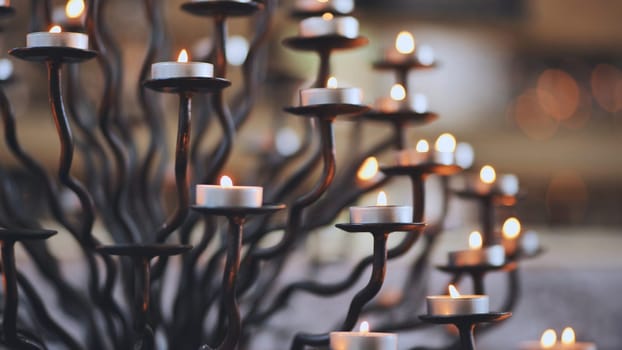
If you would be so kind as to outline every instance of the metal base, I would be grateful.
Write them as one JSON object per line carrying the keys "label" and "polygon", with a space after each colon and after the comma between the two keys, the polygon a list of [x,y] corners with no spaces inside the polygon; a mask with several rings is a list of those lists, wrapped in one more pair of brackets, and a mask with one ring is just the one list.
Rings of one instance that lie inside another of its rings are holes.
{"label": "metal base", "polygon": [[509,312],[491,312],[493,313],[479,314],[443,316],[422,315],[418,317],[425,322],[435,324],[453,324],[458,328],[460,335],[460,340],[461,350],[475,350],[474,333],[475,325],[482,323],[498,322],[509,318],[512,314]]}
{"label": "metal base", "polygon": [[421,232],[425,228],[426,224],[422,223],[385,223],[363,224],[354,224],[347,223],[343,224],[335,224],[336,227],[347,232],[353,232],[351,233],[360,232]]}
{"label": "metal base", "polygon": [[434,163],[426,163],[422,164],[409,166],[394,165],[396,166],[381,166],[380,169],[383,173],[389,176],[407,176],[419,174],[424,175],[436,174],[437,175],[448,176],[456,174],[463,170],[460,166],[456,165],[446,165]]}
{"label": "metal base", "polygon": [[298,116],[309,117],[326,117],[333,118],[338,115],[356,115],[368,111],[370,108],[364,105],[344,104],[317,104],[319,105],[314,105],[284,108],[285,111]]}
{"label": "metal base", "polygon": [[459,190],[452,192],[458,197],[466,199],[470,199],[491,200],[495,204],[505,206],[511,206],[515,205],[518,200],[523,198],[526,196],[526,192],[521,192],[515,195],[510,195],[502,194],[498,192],[478,193],[474,191],[468,190]]}
{"label": "metal base", "polygon": [[430,69],[435,68],[439,65],[435,62],[429,65],[421,63],[416,57],[412,57],[412,58],[404,61],[398,62],[392,62],[384,60],[380,61],[373,62],[373,68],[379,70],[401,70],[399,71],[408,70],[415,70]]}
{"label": "metal base", "polygon": [[208,207],[195,205],[191,207],[193,210],[206,215],[226,216],[228,217],[233,216],[237,216],[260,215],[269,214],[286,208],[285,204],[265,204],[261,207]]}
{"label": "metal base", "polygon": [[282,40],[283,45],[292,49],[304,51],[325,51],[351,49],[361,47],[367,45],[369,41],[367,38],[363,37],[352,38],[336,35],[324,35],[326,36],[308,37],[293,37]]}
{"label": "metal base", "polygon": [[156,91],[168,93],[184,93],[188,92],[201,93],[209,93],[221,90],[231,85],[231,81],[221,78],[211,78],[189,77],[184,77],[182,78],[158,79],[153,79],[143,82],[144,86]]}
{"label": "metal base", "polygon": [[385,112],[374,110],[360,116],[360,118],[377,122],[383,122],[398,123],[402,125],[424,125],[432,122],[438,119],[438,114],[431,112],[418,113],[418,112],[407,110],[392,112]]}
{"label": "metal base", "polygon": [[51,61],[59,63],[76,63],[91,59],[97,56],[97,52],[92,50],[88,50],[66,47],[22,47],[18,48],[15,48],[9,51],[9,54],[27,61],[40,62],[44,62]]}
{"label": "metal base", "polygon": [[251,16],[257,11],[263,8],[264,4],[253,1],[242,3],[244,2],[228,1],[224,0],[220,1],[215,1],[211,0],[209,1],[188,2],[181,5],[181,9],[191,14],[198,16],[217,16],[234,17]]}

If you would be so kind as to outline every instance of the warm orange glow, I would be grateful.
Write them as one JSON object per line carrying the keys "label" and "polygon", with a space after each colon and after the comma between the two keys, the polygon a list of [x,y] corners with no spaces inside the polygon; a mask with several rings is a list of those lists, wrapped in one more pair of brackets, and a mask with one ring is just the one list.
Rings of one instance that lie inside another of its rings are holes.
{"label": "warm orange glow", "polygon": [[333,77],[330,77],[327,82],[327,87],[329,88],[336,89],[338,87],[338,83],[337,78]]}
{"label": "warm orange glow", "polygon": [[233,182],[231,178],[229,176],[223,175],[220,180],[220,186],[223,187],[231,187],[233,186]]}
{"label": "warm orange glow", "polygon": [[495,182],[496,178],[496,174],[495,170],[492,166],[488,165],[486,165],[481,168],[480,173],[480,179],[483,183],[487,184],[491,184]]}
{"label": "warm orange glow", "polygon": [[441,152],[454,152],[456,148],[456,140],[454,136],[452,134],[448,133],[442,133],[437,139],[435,143],[435,147],[436,151]]}
{"label": "warm orange glow", "polygon": [[359,330],[362,333],[369,333],[370,329],[369,323],[367,321],[363,321],[360,325]]}
{"label": "warm orange glow", "polygon": [[391,99],[397,101],[401,101],[405,99],[406,97],[406,92],[404,87],[400,84],[397,84],[393,85],[390,91],[390,95]]}
{"label": "warm orange glow", "polygon": [[561,343],[564,345],[571,345],[575,344],[575,333],[572,327],[567,327],[563,329],[561,336]]}
{"label": "warm orange glow", "polygon": [[451,283],[448,287],[449,294],[451,297],[452,298],[458,298],[461,296],[456,287],[452,284]]}
{"label": "warm orange glow", "polygon": [[418,141],[415,148],[417,152],[422,153],[430,152],[429,151],[429,146],[428,142],[424,139],[422,139]]}
{"label": "warm orange glow", "polygon": [[49,31],[51,33],[60,33],[62,32],[62,28],[58,25],[55,25],[51,27]]}
{"label": "warm orange glow", "polygon": [[511,217],[507,219],[506,219],[502,227],[502,231],[504,238],[509,239],[516,239],[520,233],[521,231],[521,224],[519,220],[515,217]]}
{"label": "warm orange glow", "polygon": [[402,54],[410,54],[414,52],[415,48],[415,42],[414,38],[412,34],[406,31],[401,31],[397,36],[395,42],[395,46],[397,51]]}
{"label": "warm orange glow", "polygon": [[554,136],[558,129],[559,121],[548,114],[539,101],[539,97],[547,92],[542,92],[538,93],[535,89],[527,89],[524,93],[517,97],[513,105],[508,108],[509,117],[515,121],[517,125],[525,135],[532,139],[541,141],[549,139]]}
{"label": "warm orange glow", "polygon": [[362,164],[359,169],[357,173],[357,177],[361,180],[369,180],[373,178],[377,175],[379,166],[376,157],[368,157]]}
{"label": "warm orange glow", "polygon": [[318,2],[322,3],[326,3],[330,0],[317,0]]}
{"label": "warm orange glow", "polygon": [[387,204],[387,196],[385,192],[384,191],[380,191],[378,194],[377,199],[377,206],[386,206]]}
{"label": "warm orange glow", "polygon": [[177,60],[177,62],[183,63],[187,63],[189,60],[188,53],[186,49],[182,49],[179,54]]}
{"label": "warm orange glow", "polygon": [[538,79],[536,92],[538,97],[539,102],[543,109],[553,118],[559,120],[564,120],[573,116],[579,105],[579,87],[575,79],[569,74],[564,71],[557,69],[545,69]]}
{"label": "warm orange glow", "polygon": [[477,231],[474,231],[470,233],[469,238],[469,248],[472,249],[481,249],[483,245],[483,242],[481,233]]}
{"label": "warm orange glow", "polygon": [[80,17],[83,13],[85,9],[85,4],[83,0],[70,0],[66,3],[65,10],[66,14],[68,18],[76,18]]}
{"label": "warm orange glow", "polygon": [[322,15],[322,17],[325,21],[329,21],[333,19],[334,17],[332,13],[327,12]]}
{"label": "warm orange glow", "polygon": [[554,347],[557,340],[557,336],[555,330],[551,329],[546,329],[543,333],[540,339],[540,344],[542,348],[550,348]]}

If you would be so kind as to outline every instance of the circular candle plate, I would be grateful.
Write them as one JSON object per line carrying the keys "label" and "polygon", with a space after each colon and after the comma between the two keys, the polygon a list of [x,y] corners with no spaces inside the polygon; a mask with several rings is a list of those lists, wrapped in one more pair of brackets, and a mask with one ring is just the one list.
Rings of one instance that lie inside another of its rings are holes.
{"label": "circular candle plate", "polygon": [[231,82],[225,79],[219,78],[184,77],[179,78],[161,79],[153,79],[142,82],[145,87],[161,92],[172,93],[194,92],[199,93],[208,93],[221,90],[231,85]]}
{"label": "circular candle plate", "polygon": [[209,207],[194,205],[192,209],[203,214],[211,215],[224,216],[237,216],[256,215],[260,215],[269,214],[286,208],[285,204],[265,204],[260,207]]}
{"label": "circular candle plate", "polygon": [[284,108],[285,111],[299,116],[310,117],[334,117],[338,115],[356,115],[368,111],[369,107],[364,105],[344,104],[320,104],[318,105],[313,105],[294,107],[290,107]]}
{"label": "circular candle plate", "polygon": [[347,223],[343,224],[335,224],[336,227],[345,231],[354,233],[359,232],[380,232],[384,233],[397,232],[421,232],[425,228],[426,224],[422,223],[383,223],[361,224],[354,224]]}
{"label": "circular candle plate", "polygon": [[148,258],[164,256],[171,256],[183,253],[192,249],[191,245],[154,244],[122,244],[120,245],[106,245],[95,247],[96,251],[106,255],[111,255],[135,257],[144,257]]}
{"label": "circular candle plate", "polygon": [[187,2],[181,5],[182,10],[197,16],[222,16],[233,17],[248,16],[252,15],[257,11],[263,8],[263,4],[255,1],[243,2],[220,0],[222,1],[214,0],[207,1],[203,1]]}
{"label": "circular candle plate", "polygon": [[384,60],[380,61],[373,62],[373,68],[379,70],[400,70],[404,71],[411,70],[416,69],[414,70],[429,69],[435,68],[438,66],[436,62],[429,64],[424,64],[419,61],[416,57],[411,58],[411,59],[399,62],[393,62]]}
{"label": "circular candle plate", "polygon": [[496,204],[506,206],[510,206],[515,205],[518,199],[522,199],[526,196],[526,192],[520,192],[515,195],[509,195],[503,194],[496,192],[480,193],[470,190],[453,190],[454,194],[460,198],[471,199],[492,200]]}
{"label": "circular candle plate", "polygon": [[341,17],[350,15],[352,13],[347,13],[334,10],[334,9],[319,11],[307,11],[303,10],[295,9],[290,12],[290,16],[293,18],[298,19],[305,19],[311,17],[319,17],[328,12],[332,14],[336,17]]}
{"label": "circular candle plate", "polygon": [[360,116],[360,118],[377,122],[387,122],[403,124],[423,125],[429,123],[438,119],[438,114],[430,112],[420,113],[413,111],[380,112],[380,111],[373,110]]}
{"label": "circular candle plate", "polygon": [[419,317],[422,321],[435,324],[465,324],[488,323],[492,322],[501,321],[511,317],[512,313],[510,312],[492,312],[488,313],[478,314],[456,315],[441,316],[431,315],[420,315]]}
{"label": "circular candle plate", "polygon": [[432,174],[447,176],[457,174],[463,170],[460,166],[456,165],[447,165],[432,163],[427,163],[423,164],[404,166],[400,165],[390,166],[381,166],[380,169],[383,173],[389,176],[414,175],[419,174],[423,175]]}
{"label": "circular candle plate", "polygon": [[0,6],[0,18],[3,18],[8,17],[14,15],[15,11],[13,7],[9,6]]}
{"label": "circular candle plate", "polygon": [[97,56],[97,52],[96,51],[67,47],[22,47],[18,48],[15,48],[9,51],[9,54],[24,60],[38,62],[52,61],[62,63],[76,63],[91,59]]}
{"label": "circular candle plate", "polygon": [[315,51],[338,50],[356,48],[366,45],[370,41],[364,37],[350,38],[338,35],[324,35],[326,36],[308,37],[293,37],[283,40],[283,45],[296,50],[307,51]]}
{"label": "circular candle plate", "polygon": [[54,235],[58,232],[53,230],[35,229],[18,229],[0,228],[0,241],[13,241],[40,240],[44,240]]}
{"label": "circular candle plate", "polygon": [[515,261],[511,261],[499,266],[486,264],[465,266],[443,265],[435,266],[440,270],[444,272],[451,273],[477,273],[475,274],[497,271],[511,271],[517,268],[517,264]]}

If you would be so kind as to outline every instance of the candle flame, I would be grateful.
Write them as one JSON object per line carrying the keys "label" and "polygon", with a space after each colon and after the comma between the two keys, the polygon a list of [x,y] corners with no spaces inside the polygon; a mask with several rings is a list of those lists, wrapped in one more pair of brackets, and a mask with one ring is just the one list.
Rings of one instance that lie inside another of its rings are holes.
{"label": "candle flame", "polygon": [[51,27],[49,31],[51,33],[60,33],[62,32],[62,28],[58,25],[55,25]]}
{"label": "candle flame", "polygon": [[564,345],[570,345],[575,344],[575,333],[572,327],[567,327],[563,329],[561,336],[561,343]]}
{"label": "candle flame", "polygon": [[402,54],[409,54],[414,52],[415,48],[415,42],[414,38],[412,34],[406,31],[401,31],[397,36],[395,42],[395,46],[397,51]]}
{"label": "candle flame", "polygon": [[330,77],[327,81],[327,87],[332,89],[336,89],[338,86],[338,82],[336,78],[334,77]]}
{"label": "candle flame", "polygon": [[492,166],[488,165],[486,165],[481,168],[480,173],[480,178],[483,183],[487,184],[491,184],[495,182],[496,178],[496,174],[495,170]]}
{"label": "candle flame", "polygon": [[441,152],[454,152],[456,148],[456,140],[454,136],[452,134],[448,133],[442,133],[437,139],[435,143],[435,147],[436,151]]}
{"label": "candle flame", "polygon": [[317,0],[318,2],[322,3],[326,3],[330,0]]}
{"label": "candle flame", "polygon": [[220,180],[220,186],[223,187],[231,187],[233,186],[233,182],[231,178],[229,176],[223,175]]}
{"label": "candle flame", "polygon": [[186,49],[182,49],[179,54],[177,60],[177,62],[183,63],[187,63],[189,59],[187,50]]}
{"label": "candle flame", "polygon": [[329,21],[333,19],[334,17],[335,16],[331,13],[327,12],[322,15],[322,19],[326,20],[324,21]]}
{"label": "candle flame", "polygon": [[85,4],[83,0],[69,0],[66,4],[65,8],[65,12],[68,18],[76,18],[80,17],[83,13],[85,9]]}
{"label": "candle flame", "polygon": [[377,159],[374,157],[368,157],[362,164],[359,169],[357,173],[357,177],[361,180],[369,180],[376,176],[379,167]]}
{"label": "candle flame", "polygon": [[458,298],[461,296],[456,287],[452,284],[451,283],[448,287],[449,295],[450,293],[451,298]]}
{"label": "candle flame", "polygon": [[429,146],[428,142],[424,139],[422,139],[418,141],[415,148],[417,152],[424,153],[428,152],[429,150]]}
{"label": "candle flame", "polygon": [[477,231],[474,231],[470,233],[469,238],[469,245],[470,249],[481,249],[483,245],[483,242],[481,233]]}
{"label": "candle flame", "polygon": [[513,239],[517,238],[521,231],[521,224],[519,220],[515,217],[510,217],[504,221],[502,228],[502,231],[504,238],[509,239]]}
{"label": "candle flame", "polygon": [[369,333],[370,329],[369,323],[366,321],[361,322],[361,323],[359,327],[359,331],[362,333]]}
{"label": "candle flame", "polygon": [[401,101],[405,99],[406,97],[406,92],[404,87],[400,84],[397,84],[393,85],[390,91],[390,95],[391,99],[397,101]]}
{"label": "candle flame", "polygon": [[386,206],[387,204],[387,197],[385,192],[384,191],[380,191],[378,194],[377,199],[377,205],[380,206]]}
{"label": "candle flame", "polygon": [[540,343],[541,347],[546,348],[553,348],[557,340],[557,336],[555,330],[551,329],[546,329],[543,333],[540,339]]}

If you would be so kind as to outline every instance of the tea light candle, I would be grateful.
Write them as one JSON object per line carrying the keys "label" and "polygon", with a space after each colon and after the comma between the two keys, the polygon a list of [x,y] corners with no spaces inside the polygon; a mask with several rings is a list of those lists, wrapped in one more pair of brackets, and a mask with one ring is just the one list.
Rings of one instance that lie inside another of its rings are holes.
{"label": "tea light candle", "polygon": [[504,247],[505,251],[508,256],[511,256],[515,254],[517,250],[518,244],[517,244],[519,236],[521,232],[521,225],[519,220],[515,217],[510,217],[505,220],[502,226],[502,233],[503,239],[502,243]]}
{"label": "tea light candle", "polygon": [[415,40],[413,36],[410,32],[406,31],[400,31],[396,37],[394,47],[389,48],[385,50],[384,57],[386,61],[394,63],[400,63],[415,59]]}
{"label": "tea light candle", "polygon": [[359,332],[330,332],[330,350],[397,350],[397,335],[393,333],[389,333],[369,332],[369,324],[365,321],[361,323]]}
{"label": "tea light candle", "polygon": [[403,166],[416,165],[423,164],[429,162],[431,155],[429,148],[429,144],[426,139],[422,139],[417,142],[415,149],[409,149],[405,150],[397,151],[396,156],[397,160],[397,164]]}
{"label": "tea light candle", "polygon": [[442,133],[437,139],[435,143],[435,151],[433,157],[433,161],[438,164],[446,165],[450,165],[455,164],[455,159],[456,139],[452,134],[448,133]]}
{"label": "tea light candle", "polygon": [[188,54],[186,50],[182,48],[176,62],[160,62],[152,64],[151,69],[151,78],[154,79],[188,78],[213,78],[213,64],[202,62],[189,62]]}
{"label": "tea light candle", "polygon": [[479,178],[470,177],[466,179],[467,183],[466,184],[467,190],[470,190],[482,195],[493,193],[510,196],[516,195],[519,191],[519,182],[517,176],[512,174],[504,174],[497,176],[495,169],[490,165],[484,165],[480,170]]}
{"label": "tea light candle", "polygon": [[356,207],[350,207],[350,223],[355,224],[393,223],[412,223],[412,206],[388,206],[385,192],[382,191],[378,194],[376,206]]}
{"label": "tea light candle", "polygon": [[354,11],[354,0],[297,0],[295,4],[295,9],[300,11],[311,12],[327,12],[336,11],[342,13],[348,13]]}
{"label": "tea light candle", "polygon": [[468,314],[480,314],[489,312],[489,297],[486,295],[461,295],[453,285],[449,285],[449,291],[450,295],[430,296],[426,297],[427,305],[428,315],[437,316],[467,315]]}
{"label": "tea light candle", "polygon": [[223,176],[220,181],[220,185],[196,185],[196,204],[200,206],[209,207],[262,207],[263,188],[254,186],[233,186],[232,180],[227,176]]}
{"label": "tea light candle", "polygon": [[336,35],[354,39],[358,36],[359,26],[358,20],[355,18],[350,16],[340,17],[336,17],[330,13],[326,13],[320,17],[312,17],[302,20],[299,24],[299,34],[303,37],[314,37],[330,35]]}
{"label": "tea light candle", "polygon": [[332,77],[327,81],[327,88],[312,88],[300,90],[300,101],[302,106],[329,104],[349,104],[358,105],[362,104],[362,90],[359,88],[350,87],[346,88],[339,88],[336,78]]}
{"label": "tea light candle", "polygon": [[400,84],[394,84],[391,89],[389,97],[382,97],[377,99],[375,105],[377,110],[387,113],[393,113],[397,112],[401,110],[414,110],[410,104],[408,99],[406,99],[406,91],[404,87]]}
{"label": "tea light candle", "polygon": [[503,246],[499,245],[494,245],[486,247],[482,247],[482,235],[477,231],[473,231],[469,236],[469,248],[471,249],[452,252],[449,253],[449,265],[456,266],[470,266],[488,264],[486,265],[500,266],[504,264],[505,260],[505,250]]}
{"label": "tea light candle", "polygon": [[561,337],[560,342],[557,341],[557,335],[554,329],[548,329],[544,331],[539,341],[522,342],[519,347],[520,350],[596,350],[597,348],[595,344],[590,342],[576,342],[574,330],[570,327],[566,327],[563,331]]}
{"label": "tea light candle", "polygon": [[62,32],[62,28],[56,24],[47,32],[35,32],[27,34],[27,47],[31,48],[38,47],[66,47],[87,50],[88,48],[88,36],[82,33],[68,32]]}

